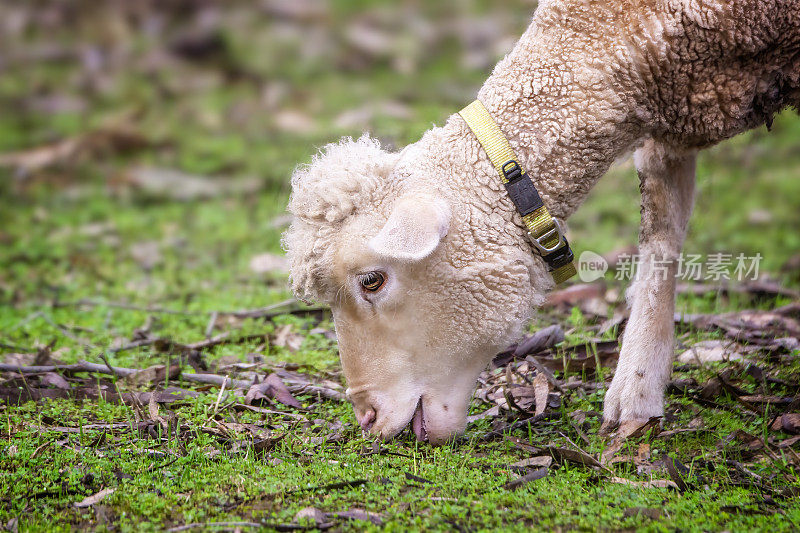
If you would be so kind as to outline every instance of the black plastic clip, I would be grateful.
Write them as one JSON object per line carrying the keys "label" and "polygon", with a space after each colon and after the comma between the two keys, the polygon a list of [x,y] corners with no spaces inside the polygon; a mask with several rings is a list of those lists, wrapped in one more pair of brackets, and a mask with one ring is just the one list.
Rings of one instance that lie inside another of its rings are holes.
{"label": "black plastic clip", "polygon": [[555,270],[567,264],[571,263],[574,259],[574,255],[567,239],[563,236],[563,246],[548,255],[543,256],[543,258],[548,265],[550,271]]}
{"label": "black plastic clip", "polygon": [[511,199],[521,216],[525,216],[538,209],[544,205],[532,181],[515,160],[510,160],[501,166],[506,181],[504,185]]}
{"label": "black plastic clip", "polygon": [[513,160],[510,160],[503,164],[502,169],[503,173],[505,177],[508,182],[512,183],[526,176],[526,175],[522,170],[517,161]]}

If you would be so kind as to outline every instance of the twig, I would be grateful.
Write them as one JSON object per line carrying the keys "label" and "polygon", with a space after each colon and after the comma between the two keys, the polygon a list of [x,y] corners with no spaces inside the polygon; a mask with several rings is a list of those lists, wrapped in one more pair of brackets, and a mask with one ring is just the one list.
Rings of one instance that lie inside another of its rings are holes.
{"label": "twig", "polygon": [[[195,343],[187,344],[185,345],[188,349],[199,350],[228,342],[231,342],[231,332],[225,332],[220,334]],[[249,340],[250,335],[245,337],[241,337],[245,340]],[[264,337],[265,334],[260,334],[256,337]]]}
{"label": "twig", "polygon": [[[33,374],[59,371],[68,373],[87,372],[115,375],[125,377],[138,373],[138,369],[114,367],[82,361],[78,364],[64,365],[27,366],[8,364],[0,364],[0,371],[13,372],[24,374]],[[239,380],[212,374],[198,374],[184,373],[180,375],[185,381],[208,384],[233,388],[246,389],[252,384],[248,381]]]}
{"label": "twig", "polygon": [[730,283],[709,284],[699,283],[701,284],[681,283],[677,284],[676,288],[676,292],[683,294],[702,295],[712,292],[735,293],[753,295],[785,296],[794,299],[800,298],[800,291],[793,290],[773,283],[752,281],[741,285]]}
{"label": "twig", "polygon": [[173,464],[183,457],[178,456],[165,463],[153,465],[149,468],[144,470],[145,473],[150,473],[167,467]]}
{"label": "twig", "polygon": [[101,354],[98,354],[101,359],[105,364],[113,376],[114,370],[105,354],[103,353],[99,353]]}
{"label": "twig", "polygon": [[152,313],[195,316],[207,315],[206,312],[183,311],[151,306],[139,306],[123,302],[112,302],[99,300],[83,299],[72,302],[57,302],[52,305],[55,307],[101,307],[101,306]]}
{"label": "twig", "polygon": [[739,473],[750,477],[757,481],[757,485],[760,486],[763,479],[761,476],[753,472],[747,468],[739,462],[731,459],[725,461],[727,465],[733,466]]}
{"label": "twig", "polygon": [[220,401],[224,393],[226,384],[228,379],[230,378],[226,374],[226,380],[224,381],[223,382],[218,395],[216,401],[214,405],[214,409],[212,415],[212,417],[217,413],[219,406]]}
{"label": "twig", "polygon": [[[57,302],[52,305],[56,307],[98,307],[103,306],[151,313],[190,316],[205,316],[210,312],[198,311],[175,310],[156,306],[140,306],[124,302],[118,302],[87,299],[82,299],[72,302]],[[285,313],[276,311],[299,302],[295,299],[289,299],[262,308],[226,311],[211,311],[217,315],[230,316],[237,318],[271,318]],[[308,308],[300,308],[291,312],[304,313],[328,310],[324,307],[310,307]]]}
{"label": "twig", "polygon": [[134,341],[125,345],[114,348],[109,348],[109,352],[116,353],[125,351],[139,347],[153,345],[159,338],[147,338]]}
{"label": "twig", "polygon": [[345,488],[353,488],[367,484],[370,481],[366,479],[357,479],[355,480],[351,480],[309,487],[302,487],[285,491],[284,494],[293,494],[311,491],[321,491],[323,492]]}
{"label": "twig", "polygon": [[340,401],[344,401],[346,398],[344,393],[327,387],[308,384],[290,385],[286,384],[292,394],[304,394],[317,395],[327,399]]}
{"label": "twig", "polygon": [[167,529],[168,532],[179,532],[199,528],[222,527],[228,528],[247,527],[261,528],[268,526],[265,524],[250,522],[245,522],[240,521],[236,522],[219,522],[197,523],[192,523]]}
{"label": "twig", "polygon": [[[28,366],[9,364],[0,364],[0,372],[15,372],[21,374],[36,374],[50,372],[59,372],[72,373],[85,372],[107,374],[125,377],[138,373],[139,369],[116,367],[82,361],[77,364],[63,365]],[[239,380],[214,374],[204,374],[182,373],[180,378],[189,382],[200,383],[235,389],[249,389],[252,384],[249,380]],[[295,385],[286,385],[292,394],[305,394],[318,395],[328,399],[340,401],[344,399],[344,394],[340,392],[326,387],[309,384],[299,384]]]}
{"label": "twig", "polygon": [[263,339],[266,335],[265,333],[240,336],[233,335],[232,332],[225,332],[213,337],[197,342],[188,344],[184,344],[163,338],[155,337],[151,337],[135,341],[119,347],[109,349],[110,352],[115,353],[145,346],[150,346],[160,342],[173,346],[179,350],[191,351],[192,350],[200,350],[223,344]]}
{"label": "twig", "polygon": [[213,311],[210,316],[207,326],[205,330],[205,337],[210,338],[216,323],[218,316],[218,311]]}
{"label": "twig", "polygon": [[[219,312],[219,314],[228,315],[238,318],[260,318],[269,316],[274,311],[281,308],[298,303],[296,299],[292,298],[262,308],[246,310],[223,312]],[[310,308],[308,311],[316,310],[318,308]]]}
{"label": "twig", "polygon": [[288,412],[272,410],[256,406],[237,403],[232,403],[227,406],[223,407],[223,409],[231,408],[235,411],[241,411],[246,410],[261,414],[268,414],[285,417],[298,420],[305,421],[307,417],[297,414]]}
{"label": "twig", "polygon": [[116,375],[124,377],[136,373],[138,370],[118,367],[113,367],[109,368],[104,365],[82,361],[76,364],[64,365],[26,366],[10,364],[0,364],[0,371],[15,372],[25,374],[41,373],[59,371],[74,373],[75,372],[91,372]]}
{"label": "twig", "polygon": [[232,379],[232,378],[211,374],[194,374],[184,373],[180,376],[187,381],[198,383],[202,383],[220,386],[224,384],[228,387],[239,389],[248,389],[251,385],[250,381]]}
{"label": "twig", "polygon": [[108,424],[87,424],[82,426],[82,428],[59,426],[40,426],[33,424],[23,426],[25,427],[40,432],[44,432],[49,431],[62,433],[79,434],[83,430],[89,430],[100,429],[104,430],[125,429],[131,427],[126,423],[110,423]]}
{"label": "twig", "polygon": [[[573,448],[586,456],[596,460],[593,455],[590,454],[584,450],[573,441],[565,434],[559,431],[559,433]],[[600,468],[612,474],[614,474],[613,470],[602,464],[600,464]]]}

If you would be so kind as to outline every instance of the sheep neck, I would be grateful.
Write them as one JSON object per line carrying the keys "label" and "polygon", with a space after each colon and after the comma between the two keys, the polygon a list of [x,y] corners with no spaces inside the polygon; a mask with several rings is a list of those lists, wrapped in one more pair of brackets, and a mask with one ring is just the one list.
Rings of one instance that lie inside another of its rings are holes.
{"label": "sheep neck", "polygon": [[[578,208],[596,182],[618,158],[642,140],[640,121],[641,111],[634,101],[633,81],[624,68],[622,47],[598,49],[596,44],[588,42],[571,50],[564,48],[563,36],[541,30],[536,19],[510,54],[499,63],[477,96],[485,105],[509,140],[521,163],[528,172],[546,204],[555,217],[567,218]],[[587,38],[575,35],[573,39],[582,42]]]}

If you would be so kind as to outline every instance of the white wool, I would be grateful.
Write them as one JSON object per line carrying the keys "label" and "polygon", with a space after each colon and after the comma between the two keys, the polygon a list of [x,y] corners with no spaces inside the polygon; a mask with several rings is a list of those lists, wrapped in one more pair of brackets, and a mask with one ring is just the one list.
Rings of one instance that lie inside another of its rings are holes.
{"label": "white wool", "polygon": [[326,282],[326,271],[330,271],[335,240],[347,217],[354,213],[360,206],[373,201],[373,195],[396,161],[396,156],[383,151],[378,141],[365,134],[360,139],[345,138],[336,143],[329,144],[313,157],[310,164],[298,167],[291,178],[292,190],[288,210],[294,217],[293,223],[283,238],[283,246],[286,251],[291,269],[292,290],[302,299],[329,300],[332,286]]}

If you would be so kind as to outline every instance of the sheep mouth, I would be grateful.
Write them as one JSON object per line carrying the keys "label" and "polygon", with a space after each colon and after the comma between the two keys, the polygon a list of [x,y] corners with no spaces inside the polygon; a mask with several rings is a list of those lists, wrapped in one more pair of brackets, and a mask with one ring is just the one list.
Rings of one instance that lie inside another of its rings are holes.
{"label": "sheep mouth", "polygon": [[421,397],[411,420],[411,428],[418,441],[422,442],[428,440],[428,434],[426,429],[422,404],[422,399]]}

